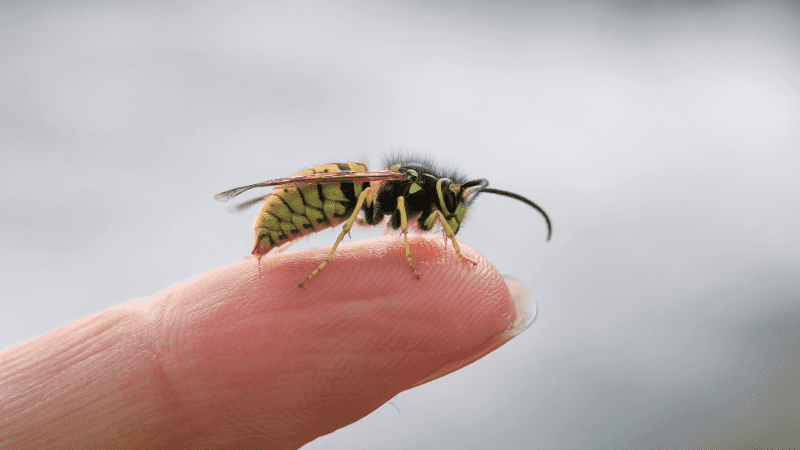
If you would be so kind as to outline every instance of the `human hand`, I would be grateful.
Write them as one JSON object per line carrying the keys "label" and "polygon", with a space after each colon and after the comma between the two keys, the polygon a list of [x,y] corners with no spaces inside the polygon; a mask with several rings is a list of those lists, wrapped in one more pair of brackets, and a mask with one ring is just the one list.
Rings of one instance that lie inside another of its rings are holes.
{"label": "human hand", "polygon": [[260,268],[253,257],[211,271],[174,286],[145,301],[137,300],[95,314],[0,353],[0,448],[216,448],[237,447],[293,449],[362,418],[399,393],[463,367],[495,349],[529,326],[532,320],[524,293],[512,296],[502,276],[474,250],[462,244],[462,251],[478,265],[466,264],[435,235],[409,236],[410,250],[422,279],[414,280],[405,262],[405,248],[396,235],[341,245],[330,264],[306,290],[297,286],[326,256],[325,248],[275,254],[261,260]]}

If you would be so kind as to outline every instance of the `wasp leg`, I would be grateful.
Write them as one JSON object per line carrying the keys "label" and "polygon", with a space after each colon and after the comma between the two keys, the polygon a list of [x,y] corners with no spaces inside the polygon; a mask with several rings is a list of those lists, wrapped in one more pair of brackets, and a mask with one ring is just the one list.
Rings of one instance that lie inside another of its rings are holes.
{"label": "wasp leg", "polygon": [[310,274],[307,279],[300,283],[298,287],[302,288],[317,276],[331,260],[336,249],[343,239],[346,234],[348,234],[354,223],[365,201],[368,202],[368,206],[372,201],[373,188],[367,188],[359,195],[355,209],[345,224],[334,245],[325,260],[321,263],[319,267]]}
{"label": "wasp leg", "polygon": [[399,196],[397,200],[397,206],[401,216],[401,231],[404,237],[404,240],[406,255],[410,270],[412,271],[416,279],[419,279],[419,272],[415,269],[411,258],[408,240],[407,235],[407,216],[404,203],[404,196]]}
{"label": "wasp leg", "polygon": [[455,252],[464,260],[473,264],[473,265],[477,265],[476,262],[469,259],[461,253],[460,249],[456,240],[453,233],[452,229],[447,222],[441,211],[435,210],[425,221],[425,225],[428,227],[432,227],[435,221],[438,220],[442,226],[443,229],[448,238],[449,237],[453,244]]}

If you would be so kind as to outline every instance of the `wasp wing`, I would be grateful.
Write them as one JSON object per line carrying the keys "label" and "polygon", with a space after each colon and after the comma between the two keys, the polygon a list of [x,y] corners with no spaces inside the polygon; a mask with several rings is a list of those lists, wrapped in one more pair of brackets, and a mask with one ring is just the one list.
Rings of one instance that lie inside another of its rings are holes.
{"label": "wasp wing", "polygon": [[[391,170],[385,171],[344,172],[330,173],[321,173],[298,175],[272,180],[232,189],[215,195],[214,198],[219,201],[224,202],[248,190],[258,187],[276,186],[285,184],[304,185],[327,183],[358,182],[395,180],[402,180],[404,176],[402,173]],[[254,204],[247,201],[247,206],[241,205],[243,208]]]}
{"label": "wasp wing", "polygon": [[264,200],[264,199],[270,195],[268,194],[233,206],[229,208],[229,212],[239,212],[244,210]]}

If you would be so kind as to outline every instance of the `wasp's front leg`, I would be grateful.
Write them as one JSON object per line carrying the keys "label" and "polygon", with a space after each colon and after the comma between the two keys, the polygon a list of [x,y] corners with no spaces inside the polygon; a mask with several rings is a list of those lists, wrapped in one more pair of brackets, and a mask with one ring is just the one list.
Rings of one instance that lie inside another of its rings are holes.
{"label": "wasp's front leg", "polygon": [[447,237],[449,237],[453,244],[455,252],[464,260],[473,264],[474,266],[478,264],[463,255],[455,238],[452,229],[448,223],[441,211],[435,210],[424,222],[425,229],[428,229],[432,228],[436,221],[439,221]]}

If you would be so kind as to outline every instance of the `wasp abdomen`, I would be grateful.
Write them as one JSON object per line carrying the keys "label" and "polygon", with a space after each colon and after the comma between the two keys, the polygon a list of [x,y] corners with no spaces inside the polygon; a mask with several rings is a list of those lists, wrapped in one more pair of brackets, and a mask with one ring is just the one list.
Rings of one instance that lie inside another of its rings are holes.
{"label": "wasp abdomen", "polygon": [[[353,212],[359,195],[367,187],[368,183],[325,183],[296,186],[292,185],[283,185],[278,187],[266,198],[253,227],[257,236],[251,253],[259,258],[276,247],[327,228],[334,227],[346,221]],[[349,172],[366,171],[366,165],[357,163],[348,163],[344,164],[328,164],[315,167],[296,174],[301,175],[330,172]]]}

